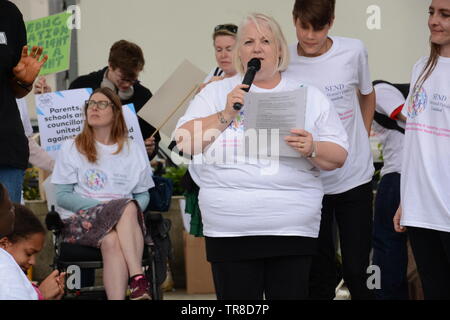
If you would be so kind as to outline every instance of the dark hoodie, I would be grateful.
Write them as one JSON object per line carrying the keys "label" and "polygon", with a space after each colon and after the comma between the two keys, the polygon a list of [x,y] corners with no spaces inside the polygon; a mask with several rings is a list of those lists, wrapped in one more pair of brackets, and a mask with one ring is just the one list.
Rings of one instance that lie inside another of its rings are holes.
{"label": "dark hoodie", "polygon": [[12,70],[17,64],[20,59],[22,47],[27,44],[26,31],[22,15],[16,6],[9,1],[4,0],[0,0],[0,167],[10,167],[22,169],[27,169],[29,155],[28,142],[21,120],[14,94],[10,85],[10,80],[12,77]]}

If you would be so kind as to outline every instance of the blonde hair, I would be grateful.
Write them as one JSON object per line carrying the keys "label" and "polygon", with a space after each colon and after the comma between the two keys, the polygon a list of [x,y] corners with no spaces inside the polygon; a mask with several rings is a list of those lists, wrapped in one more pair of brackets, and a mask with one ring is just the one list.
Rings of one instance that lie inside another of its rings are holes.
{"label": "blonde hair", "polygon": [[263,34],[261,26],[263,25],[267,27],[272,33],[275,44],[277,49],[277,53],[280,57],[277,68],[277,71],[281,72],[286,70],[289,64],[290,57],[287,43],[283,33],[279,24],[271,17],[264,14],[258,13],[251,13],[244,18],[238,29],[236,43],[233,53],[233,63],[235,68],[239,73],[243,74],[245,69],[239,56],[239,50],[243,43],[243,33],[244,29],[250,22],[254,23],[258,31]]}

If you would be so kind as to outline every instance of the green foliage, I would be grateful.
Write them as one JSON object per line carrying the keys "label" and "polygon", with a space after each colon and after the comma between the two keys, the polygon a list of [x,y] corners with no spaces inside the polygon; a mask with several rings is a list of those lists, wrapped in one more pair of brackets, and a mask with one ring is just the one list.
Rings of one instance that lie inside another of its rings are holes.
{"label": "green foliage", "polygon": [[178,168],[176,167],[166,167],[165,170],[165,174],[162,175],[163,177],[168,178],[172,180],[174,185],[173,194],[174,195],[183,195],[184,191],[185,191],[181,184],[181,180],[187,170],[187,166],[179,166]]}
{"label": "green foliage", "polygon": [[33,167],[34,168],[28,168],[25,172],[23,186],[23,195],[25,200],[39,200],[40,198],[39,188],[38,175],[38,169]]}
{"label": "green foliage", "polygon": [[[379,156],[378,159],[380,162],[384,162],[383,153],[382,144],[380,143],[378,143],[377,148],[379,152]],[[381,169],[374,171],[374,177],[375,181],[379,182],[381,178]]]}
{"label": "green foliage", "polygon": [[378,143],[377,148],[379,152],[379,154],[378,161],[379,159],[382,163],[384,161],[383,154],[383,147],[381,143]]}

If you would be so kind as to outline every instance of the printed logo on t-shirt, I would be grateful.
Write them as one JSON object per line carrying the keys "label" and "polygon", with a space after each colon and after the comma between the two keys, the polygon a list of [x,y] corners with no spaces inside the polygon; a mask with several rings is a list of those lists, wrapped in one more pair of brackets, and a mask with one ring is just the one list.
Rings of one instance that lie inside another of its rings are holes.
{"label": "printed logo on t-shirt", "polygon": [[237,132],[244,132],[244,111],[240,111],[239,115],[230,123],[229,127],[233,130]]}
{"label": "printed logo on t-shirt", "polygon": [[426,91],[422,86],[420,90],[415,92],[413,96],[411,98],[408,108],[408,117],[412,119],[416,118],[417,116],[425,110],[428,102],[428,97]]}
{"label": "printed logo on t-shirt", "polygon": [[439,93],[434,93],[430,99],[430,104],[431,110],[439,112],[444,112],[444,109],[450,110],[450,97],[447,96]]}
{"label": "printed logo on t-shirt", "polygon": [[5,32],[0,32],[0,44],[8,45],[7,44],[7,38]]}
{"label": "printed logo on t-shirt", "polygon": [[85,172],[84,179],[85,184],[89,189],[93,191],[97,191],[101,190],[105,187],[107,180],[107,175],[102,171],[98,169],[90,169]]}
{"label": "printed logo on t-shirt", "polygon": [[332,102],[336,102],[336,101],[345,99],[345,98],[347,94],[351,94],[353,92],[353,88],[350,87],[346,88],[345,84],[341,83],[339,84],[335,84],[329,85],[324,87],[326,95]]}

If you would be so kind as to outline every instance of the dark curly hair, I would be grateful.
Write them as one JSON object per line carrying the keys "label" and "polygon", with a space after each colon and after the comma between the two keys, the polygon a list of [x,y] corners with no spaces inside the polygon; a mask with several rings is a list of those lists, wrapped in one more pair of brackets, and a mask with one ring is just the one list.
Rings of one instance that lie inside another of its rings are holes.
{"label": "dark curly hair", "polygon": [[24,206],[19,204],[15,204],[15,219],[13,232],[7,236],[8,240],[12,243],[16,243],[21,240],[26,239],[35,234],[40,233],[46,235],[46,230],[43,225],[37,217],[31,210]]}

